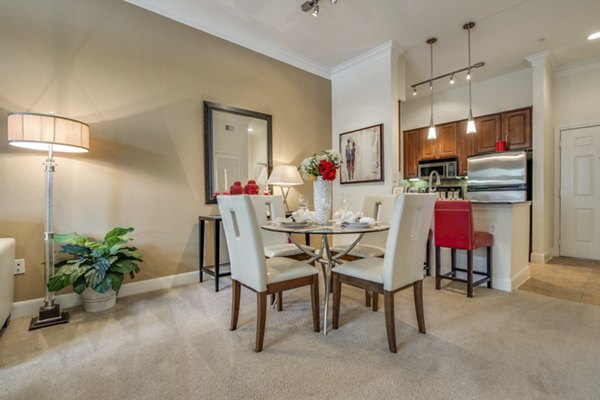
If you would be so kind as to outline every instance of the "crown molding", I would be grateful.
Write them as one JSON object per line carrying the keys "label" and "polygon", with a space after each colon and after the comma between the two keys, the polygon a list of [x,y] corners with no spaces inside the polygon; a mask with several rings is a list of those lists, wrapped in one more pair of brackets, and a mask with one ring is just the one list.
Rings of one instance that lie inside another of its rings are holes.
{"label": "crown molding", "polygon": [[600,55],[599,57],[595,57],[582,61],[562,66],[555,71],[553,75],[555,77],[560,77],[575,74],[582,72],[596,69],[600,68]]}
{"label": "crown molding", "polygon": [[267,45],[259,41],[250,39],[246,33],[230,25],[225,29],[220,25],[209,19],[205,18],[198,20],[178,15],[172,11],[175,8],[165,2],[159,7],[144,0],[125,0],[126,2],[155,13],[180,23],[202,31],[238,45],[274,59],[327,79],[331,79],[331,70],[327,67],[297,54],[272,46]]}
{"label": "crown molding", "polygon": [[549,67],[551,71],[554,65],[553,57],[551,51],[545,51],[538,53],[525,57],[525,60],[529,62],[532,67],[543,65]]}
{"label": "crown molding", "polygon": [[357,69],[380,58],[387,57],[389,58],[393,56],[398,57],[404,52],[404,49],[399,46],[396,42],[390,40],[355,57],[343,63],[336,66],[331,69],[331,79]]}

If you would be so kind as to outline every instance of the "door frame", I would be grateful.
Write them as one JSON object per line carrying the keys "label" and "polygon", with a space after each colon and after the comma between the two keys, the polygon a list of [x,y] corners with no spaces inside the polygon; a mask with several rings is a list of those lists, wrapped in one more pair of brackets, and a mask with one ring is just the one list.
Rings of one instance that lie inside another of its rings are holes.
{"label": "door frame", "polygon": [[561,201],[560,195],[561,187],[561,150],[560,146],[561,134],[564,131],[568,131],[592,127],[600,126],[600,121],[592,122],[566,125],[558,127],[554,129],[554,199],[554,243],[553,256],[557,257],[560,256],[560,236],[561,228],[560,223]]}

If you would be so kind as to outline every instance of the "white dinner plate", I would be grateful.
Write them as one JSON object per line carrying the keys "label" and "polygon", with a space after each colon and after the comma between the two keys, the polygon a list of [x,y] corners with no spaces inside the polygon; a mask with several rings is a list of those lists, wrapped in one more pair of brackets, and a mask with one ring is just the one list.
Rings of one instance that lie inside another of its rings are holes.
{"label": "white dinner plate", "polygon": [[309,225],[309,223],[307,222],[281,222],[281,226],[291,228],[296,228],[305,227]]}
{"label": "white dinner plate", "polygon": [[356,222],[352,223],[346,223],[345,226],[351,228],[365,228],[370,226],[370,223],[366,222]]}

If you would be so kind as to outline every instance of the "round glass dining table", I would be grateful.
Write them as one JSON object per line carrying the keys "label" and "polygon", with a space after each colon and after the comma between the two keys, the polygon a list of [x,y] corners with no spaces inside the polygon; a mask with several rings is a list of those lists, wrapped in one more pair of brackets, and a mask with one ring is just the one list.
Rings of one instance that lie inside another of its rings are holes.
{"label": "round glass dining table", "polygon": [[[358,244],[365,234],[376,232],[380,232],[389,230],[389,225],[374,224],[370,225],[366,224],[345,224],[337,225],[333,223],[325,225],[321,225],[306,223],[274,223],[260,226],[262,229],[274,232],[286,233],[292,243],[296,245],[299,249],[309,257],[307,263],[318,262],[322,265],[325,286],[324,305],[324,325],[323,334],[327,336],[328,320],[329,296],[331,281],[331,271],[335,264],[340,264],[344,262],[342,258],[347,254]],[[335,235],[342,235],[349,234],[359,235],[344,250],[333,255],[330,249],[329,237]],[[296,240],[293,234],[321,235],[321,243],[319,248],[314,251],[308,249]]]}

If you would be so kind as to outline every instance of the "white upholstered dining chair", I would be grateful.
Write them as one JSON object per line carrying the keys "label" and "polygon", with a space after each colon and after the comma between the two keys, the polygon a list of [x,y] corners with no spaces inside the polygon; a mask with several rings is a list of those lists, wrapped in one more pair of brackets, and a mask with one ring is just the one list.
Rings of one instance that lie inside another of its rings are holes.
{"label": "white upholstered dining chair", "polygon": [[[370,217],[383,224],[389,224],[397,197],[394,193],[393,195],[367,195],[364,199],[362,211],[365,217]],[[382,257],[385,252],[385,248],[388,232],[386,231],[368,234],[364,236],[356,246],[347,254],[355,258]],[[333,246],[331,250],[335,252],[340,252],[344,250],[344,246]]]}
{"label": "white upholstered dining chair", "polygon": [[227,242],[230,260],[232,284],[231,330],[235,330],[237,326],[240,302],[241,285],[257,293],[257,318],[255,351],[260,352],[263,348],[267,306],[267,295],[303,286],[310,285],[313,326],[315,332],[320,332],[319,311],[318,274],[316,269],[307,263],[289,258],[281,257],[265,258],[260,229],[250,196],[244,195],[235,195],[231,196],[217,196],[218,203]]}
{"label": "white upholstered dining chair", "polygon": [[[282,196],[271,196],[255,195],[250,197],[258,220],[258,225],[263,225],[280,218],[285,218],[284,202]],[[263,230],[260,231],[263,242],[265,256],[270,258],[275,257],[290,257],[305,254],[294,244],[289,242],[286,234]],[[304,247],[311,251],[316,250],[312,247],[305,245]]]}
{"label": "white upholstered dining chair", "polygon": [[334,330],[339,327],[339,317],[342,283],[350,285],[384,295],[384,307],[389,349],[394,354],[397,350],[395,330],[394,294],[402,289],[413,287],[415,306],[419,332],[425,333],[422,290],[424,252],[423,249],[426,243],[431,222],[436,198],[435,194],[399,194],[396,200],[390,223],[384,258],[374,257],[366,258],[339,265],[333,269],[333,306],[332,325]]}
{"label": "white upholstered dining chair", "polygon": [[[363,258],[374,257],[383,257],[385,253],[385,248],[388,235],[387,231],[366,234],[355,247],[343,257],[351,261]],[[389,225],[393,212],[397,194],[390,195],[368,195],[364,198],[362,210],[364,216],[370,217],[383,224]],[[372,306],[373,311],[378,311],[378,295],[365,290],[365,306]],[[332,247],[332,251],[336,253],[344,251],[344,246],[337,245]]]}

